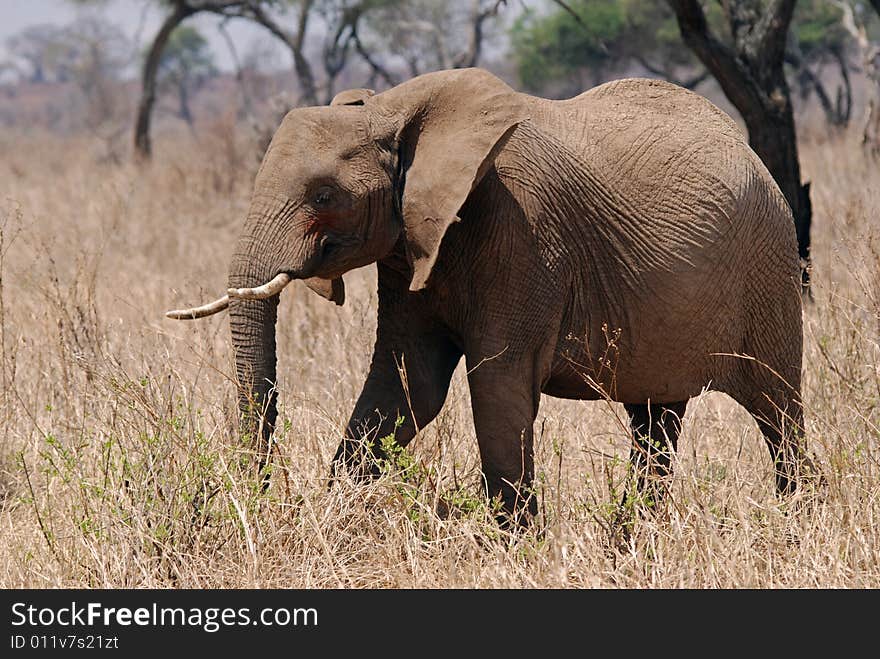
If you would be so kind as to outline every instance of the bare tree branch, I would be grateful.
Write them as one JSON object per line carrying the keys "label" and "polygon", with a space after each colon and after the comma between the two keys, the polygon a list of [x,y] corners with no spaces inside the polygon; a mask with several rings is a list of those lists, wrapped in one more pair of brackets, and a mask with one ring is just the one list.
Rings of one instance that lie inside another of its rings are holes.
{"label": "bare tree branch", "polygon": [[716,37],[709,28],[703,9],[697,0],[668,0],[676,15],[683,40],[694,52],[718,81],[726,95],[737,108],[748,107],[758,104],[765,105],[766,99],[757,92],[757,87],[749,72],[733,51]]}
{"label": "bare tree branch", "polygon": [[[786,53],[785,62],[794,68],[802,86],[805,87],[805,96],[811,91],[815,92],[824,113],[829,124],[836,126],[845,125],[849,118],[849,106],[851,106],[851,94],[848,75],[845,66],[845,62],[839,60],[847,96],[843,95],[843,89],[838,88],[838,99],[836,107],[832,101],[819,76],[814,73],[798,54],[790,51]],[[845,110],[844,99],[848,97],[849,99]]]}
{"label": "bare tree branch", "polygon": [[797,0],[773,0],[764,9],[756,28],[757,38],[759,45],[759,51],[764,59],[774,66],[781,66],[784,58],[787,36]]}
{"label": "bare tree branch", "polygon": [[568,3],[563,0],[553,0],[553,2],[562,8],[566,12],[582,27],[589,30],[589,27],[580,16],[577,12],[574,11]]}
{"label": "bare tree branch", "polygon": [[484,22],[488,19],[497,16],[502,6],[506,6],[506,0],[495,0],[486,8],[482,9],[482,0],[473,0],[473,6],[470,38],[467,50],[456,57],[453,64],[453,68],[464,68],[476,66],[479,60],[482,50]]}
{"label": "bare tree branch", "polygon": [[307,105],[318,105],[316,85],[311,66],[303,52],[306,32],[309,15],[314,4],[314,0],[303,0],[300,4],[300,12],[296,34],[291,34],[286,31],[267,13],[259,0],[246,0],[237,4],[241,6],[237,12],[230,13],[230,10],[208,8],[212,12],[235,17],[249,18],[261,25],[285,44],[291,52],[294,62],[294,68],[302,91],[302,99]]}
{"label": "bare tree branch", "polygon": [[[590,28],[577,12],[573,10],[569,4],[563,0],[551,0],[556,4],[562,8],[565,12],[572,16],[573,19],[591,35]],[[605,43],[599,38],[596,39],[598,49],[607,55],[609,52]]]}
{"label": "bare tree branch", "polygon": [[695,75],[683,80],[677,78],[672,72],[654,65],[649,61],[640,53],[637,53],[632,56],[639,64],[649,72],[661,77],[664,79],[687,89],[694,89],[711,75],[706,69]]}
{"label": "bare tree branch", "polygon": [[245,83],[244,74],[239,56],[233,40],[226,29],[227,18],[220,22],[218,29],[230,53],[235,69],[235,76],[242,95],[245,113],[250,116],[253,111],[253,106],[247,89]]}
{"label": "bare tree branch", "polygon": [[389,87],[396,86],[399,82],[394,75],[376,61],[365,48],[359,37],[356,24],[352,28],[352,37],[356,50],[361,57],[370,67],[374,75],[382,78]]}
{"label": "bare tree branch", "polygon": [[147,54],[142,74],[142,93],[138,107],[135,125],[134,140],[135,151],[140,157],[149,158],[152,152],[152,147],[150,137],[150,120],[156,97],[156,79],[162,53],[172,33],[184,20],[196,11],[183,0],[176,0],[172,11],[163,22]]}
{"label": "bare tree branch", "polygon": [[142,93],[138,108],[134,139],[136,153],[148,159],[151,153],[150,121],[156,95],[156,77],[161,56],[172,32],[187,18],[199,12],[210,12],[226,18],[242,18],[251,20],[261,25],[287,46],[292,53],[295,69],[301,88],[303,101],[314,106],[318,104],[316,87],[311,67],[303,52],[309,16],[315,0],[301,0],[296,34],[289,34],[265,10],[263,0],[171,0],[172,10],[165,19],[148,52],[142,74]]}

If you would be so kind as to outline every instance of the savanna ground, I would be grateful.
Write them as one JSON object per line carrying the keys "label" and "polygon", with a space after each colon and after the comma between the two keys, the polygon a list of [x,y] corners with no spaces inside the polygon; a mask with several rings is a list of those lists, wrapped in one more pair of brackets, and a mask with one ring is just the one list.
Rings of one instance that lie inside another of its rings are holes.
{"label": "savanna ground", "polygon": [[880,237],[876,236],[880,195],[880,168],[860,155],[855,136],[805,138],[801,146],[805,178],[813,180],[815,302],[805,308],[804,392],[809,443],[828,481],[822,490],[782,504],[774,495],[770,458],[753,420],[724,395],[709,393],[691,401],[684,424],[670,505],[637,525],[628,543],[615,542],[608,530],[625,476],[629,444],[622,405],[543,399],[536,433],[541,517],[528,532],[513,536],[499,530],[483,501],[466,381],[460,366],[444,410],[379,482],[326,488],[330,460],[370,362],[376,307],[374,267],[347,275],[347,305],[338,309],[297,284],[283,292],[279,318],[280,417],[272,486],[264,493],[251,467],[252,456],[238,438],[227,315],[189,323],[166,320],[163,311],[212,299],[225,289],[227,262],[245,212],[256,161],[252,142],[221,120],[198,136],[159,139],[153,166],[100,164],[100,145],[88,139],[0,134],[2,384],[0,404],[0,586],[14,587],[879,587],[880,570]]}

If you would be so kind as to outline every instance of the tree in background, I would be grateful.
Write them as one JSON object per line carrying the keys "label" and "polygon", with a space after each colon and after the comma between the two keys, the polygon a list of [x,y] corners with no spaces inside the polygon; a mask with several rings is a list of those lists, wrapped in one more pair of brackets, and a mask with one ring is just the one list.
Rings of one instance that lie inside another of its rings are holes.
{"label": "tree in background", "polygon": [[394,3],[396,0],[319,0],[315,5],[315,10],[325,25],[325,34],[321,50],[321,62],[323,70],[323,81],[321,93],[321,103],[328,104],[336,93],[336,80],[349,63],[351,54],[357,54],[373,71],[375,76],[382,77],[389,86],[396,84],[397,80],[367,49],[361,37],[361,30],[367,16],[379,9]]}
{"label": "tree in background", "polygon": [[163,1],[161,4],[170,6],[170,10],[153,40],[145,56],[141,75],[142,89],[135,122],[134,139],[135,152],[141,157],[148,158],[152,155],[152,145],[150,135],[151,116],[157,93],[157,77],[162,53],[174,30],[188,17],[197,12],[186,2],[173,0]]}
{"label": "tree in background", "polygon": [[453,0],[441,3],[423,0],[317,0],[314,5],[316,13],[321,17],[326,30],[322,50],[323,80],[323,102],[329,103],[336,91],[336,81],[354,53],[369,72],[367,84],[374,87],[390,87],[399,83],[406,75],[417,75],[432,70],[476,66],[481,56],[489,21],[497,16],[507,0]]}
{"label": "tree in background", "polygon": [[[535,92],[544,92],[555,87],[558,94],[571,96],[597,84],[635,63],[650,73],[693,89],[709,76],[690,51],[682,47],[674,12],[664,3],[635,0],[578,0],[574,2],[557,2],[555,10],[543,14],[528,9],[516,20],[511,31],[511,43],[520,79],[525,86]],[[717,18],[718,10],[712,10],[710,17]]]}
{"label": "tree in background", "polygon": [[543,91],[550,85],[564,81],[568,83],[560,90],[563,95],[570,96],[599,83],[609,67],[620,62],[615,54],[622,46],[626,29],[626,13],[622,3],[611,0],[580,0],[570,4],[570,11],[559,10],[542,15],[528,8],[515,22],[511,31],[511,43],[520,79],[527,88],[536,92]]}
{"label": "tree in background", "polygon": [[[167,12],[158,31],[152,41],[144,58],[141,76],[142,88],[135,124],[134,135],[135,153],[142,158],[150,158],[152,151],[150,129],[153,108],[156,100],[159,71],[163,53],[176,29],[187,19],[198,13],[207,12],[229,17],[248,17],[262,24],[279,37],[280,29],[265,11],[267,7],[282,5],[281,0],[153,0],[158,4],[166,8]],[[82,4],[88,4],[91,0],[76,0]],[[307,4],[311,0],[302,0],[302,4]]]}
{"label": "tree in background", "polygon": [[365,40],[371,52],[384,54],[386,59],[398,63],[404,74],[414,77],[429,71],[476,66],[480,61],[486,42],[494,36],[491,25],[505,4],[506,0],[453,0],[443,3],[432,0],[398,0],[383,3],[365,17]]}
{"label": "tree in background", "polygon": [[173,91],[177,98],[178,107],[177,114],[192,130],[193,124],[193,117],[189,99],[211,77],[217,72],[207,41],[195,28],[188,26],[181,26],[171,35],[161,56],[157,73],[160,90]]}
{"label": "tree in background", "polygon": [[[529,7],[516,21],[509,36],[521,83],[533,91],[571,95],[625,71],[636,64],[647,72],[693,90],[710,75],[690,49],[683,47],[675,12],[667,2],[646,2],[642,0],[548,0],[543,13]],[[816,97],[831,127],[846,126],[852,113],[853,99],[851,71],[871,68],[863,63],[863,51],[871,49],[864,37],[880,27],[862,0],[801,0],[796,6],[790,28],[785,57],[789,79],[803,102]],[[701,2],[708,25],[727,45],[732,43],[724,2]],[[822,74],[829,65],[837,71],[836,88],[831,88]]]}
{"label": "tree in background", "polygon": [[276,41],[271,41],[260,37],[252,39],[240,57],[239,50],[226,28],[228,18],[218,24],[218,31],[225,42],[234,64],[235,75],[241,95],[242,102],[237,112],[240,118],[253,117],[255,113],[255,101],[264,104],[270,96],[274,74],[282,68],[280,54]]}
{"label": "tree in background", "polygon": [[[852,111],[852,86],[850,78],[850,36],[843,24],[843,10],[840,5],[824,0],[801,0],[794,13],[784,62],[793,68],[793,79],[797,82],[802,100],[807,100],[814,92],[830,125],[836,127],[845,126],[849,123]],[[836,66],[840,75],[840,82],[833,99],[827,90],[822,78],[822,69],[829,64]]]}
{"label": "tree in background", "polygon": [[[683,48],[675,15],[669,6],[662,2],[643,2],[639,0],[620,0],[626,12],[626,29],[619,47],[621,57],[625,60],[633,60],[649,72],[688,89],[693,89],[709,77],[709,73],[689,49]],[[712,25],[721,23],[721,8],[716,5],[709,5],[707,9],[707,19]]]}
{"label": "tree in background", "polygon": [[124,33],[115,25],[96,17],[83,17],[64,27],[41,25],[27,28],[7,41],[20,77],[33,83],[70,83],[78,93],[78,103],[85,104],[85,119],[87,127],[93,131],[104,125],[118,114],[120,102],[115,86],[130,63],[131,45]]}
{"label": "tree in background", "polygon": [[65,46],[64,29],[53,25],[35,25],[26,28],[6,41],[7,48],[12,58],[12,65],[19,73],[22,78],[34,83],[40,83],[58,81],[59,72],[55,68],[63,58],[59,57]]}
{"label": "tree in background", "polygon": [[[158,73],[162,55],[174,31],[187,19],[199,13],[211,13],[229,19],[243,19],[252,21],[264,27],[291,51],[304,102],[308,104],[317,104],[317,93],[312,68],[304,53],[306,36],[310,19],[316,0],[155,0],[168,9],[160,28],[152,41],[145,58],[142,73],[142,91],[137,113],[134,134],[135,152],[142,158],[150,158],[152,149],[150,134],[151,117],[156,98]],[[273,15],[272,10],[291,10],[295,11],[295,27],[293,31],[285,29]]]}
{"label": "tree in background", "polygon": [[[870,0],[876,13],[872,21],[868,11],[860,11],[858,18],[849,3],[844,0],[836,0],[843,14],[842,24],[855,42],[859,60],[869,84],[864,123],[862,131],[862,145],[868,155],[875,159],[880,159],[880,20],[880,0]],[[874,39],[869,38],[872,25]],[[857,5],[860,10],[865,8]]]}
{"label": "tree in background", "polygon": [[[157,81],[162,55],[174,33],[185,20],[198,13],[210,13],[227,19],[244,19],[260,25],[285,45],[293,57],[294,68],[300,87],[300,98],[297,104],[315,105],[328,102],[334,96],[336,80],[354,54],[369,68],[371,80],[391,86],[398,82],[398,76],[383,64],[361,36],[370,15],[384,9],[421,4],[416,0],[153,0],[168,9],[166,15],[145,57],[142,73],[142,91],[134,132],[135,151],[139,156],[148,158],[151,153],[150,127],[152,110],[156,99]],[[470,0],[472,10],[469,15],[468,46],[452,63],[456,66],[474,65],[479,60],[486,21],[496,15],[506,0]],[[323,22],[324,32],[321,63],[323,70],[323,79],[320,84],[305,50],[310,27],[317,18]],[[385,28],[374,23],[374,33],[381,33]],[[288,22],[292,24],[292,30],[285,27]],[[86,4],[90,0],[77,0]]]}
{"label": "tree in background", "polygon": [[21,78],[33,83],[82,82],[83,76],[105,76],[116,80],[129,63],[130,43],[122,31],[115,25],[97,17],[83,17],[66,26],[44,25],[29,26],[6,41],[12,59],[11,63]]}
{"label": "tree in background", "polygon": [[115,88],[131,60],[132,44],[118,26],[97,17],[86,17],[79,19],[63,30],[65,38],[64,62],[57,65],[62,79],[73,82],[81,92],[87,103],[87,125],[94,131],[115,120],[121,108],[121,99]]}

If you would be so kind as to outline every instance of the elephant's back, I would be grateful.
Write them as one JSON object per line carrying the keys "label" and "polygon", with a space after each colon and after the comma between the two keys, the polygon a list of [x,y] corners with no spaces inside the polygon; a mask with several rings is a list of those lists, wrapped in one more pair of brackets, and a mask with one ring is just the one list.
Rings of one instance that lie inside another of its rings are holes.
{"label": "elephant's back", "polygon": [[767,259],[795,262],[796,243],[790,209],[779,188],[762,161],[749,146],[746,134],[728,114],[700,95],[666,81],[630,78],[607,82],[569,100],[553,103],[552,113],[560,113],[582,126],[583,136],[573,148],[579,150],[584,164],[625,202],[627,211],[640,217],[645,231],[666,235],[679,234],[678,249],[690,253],[687,262],[698,261],[697,251],[713,262],[713,245],[732,253],[754,254],[753,248],[765,246]]}
{"label": "elephant's back", "polygon": [[679,130],[691,128],[704,132],[709,131],[742,140],[746,137],[734,120],[727,114],[704,97],[677,85],[661,80],[638,78],[627,78],[608,82],[593,88],[571,99],[560,101],[560,105],[583,106],[595,113],[625,121],[651,122],[656,125],[670,123]]}
{"label": "elephant's back", "polygon": [[[792,223],[786,202],[766,168],[748,144],[745,135],[731,117],[702,96],[665,81],[631,78],[606,83],[565,101],[543,101],[529,97],[531,121],[548,134],[577,161],[585,176],[606,193],[608,201],[621,213],[637,222],[643,235],[656,237],[655,244],[667,243],[669,236],[676,236],[669,254],[681,256],[688,267],[702,256],[714,260],[711,246],[719,247],[729,239],[736,241],[753,232],[752,223],[776,225],[780,240],[785,243]],[[725,245],[736,252],[739,245]]]}
{"label": "elephant's back", "polygon": [[[731,117],[702,96],[668,82],[648,79],[628,78],[605,83],[568,100],[532,102],[533,120],[544,129],[564,140],[575,156],[613,187],[618,184],[628,197],[644,195],[647,200],[656,199],[657,190],[668,190],[676,175],[683,175],[690,187],[735,188],[750,172],[744,171],[743,164],[752,165],[754,155],[748,145],[744,134]],[[700,181],[701,174],[717,172],[716,180],[709,182]],[[685,176],[687,171],[696,176]]]}

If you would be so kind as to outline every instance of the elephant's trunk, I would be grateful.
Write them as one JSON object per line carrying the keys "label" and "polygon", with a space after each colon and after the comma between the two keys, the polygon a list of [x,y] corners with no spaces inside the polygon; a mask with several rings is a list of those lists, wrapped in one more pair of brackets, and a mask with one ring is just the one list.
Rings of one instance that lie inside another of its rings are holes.
{"label": "elephant's trunk", "polygon": [[[263,299],[247,299],[230,295],[229,303],[231,334],[235,357],[242,434],[251,438],[260,451],[260,465],[264,467],[268,459],[271,439],[277,415],[276,370],[276,346],[275,329],[279,296],[275,294]],[[228,282],[231,289],[258,287],[265,284],[274,274],[268,268],[260,265],[259,257],[245,253],[239,253],[233,259]]]}
{"label": "elephant's trunk", "polygon": [[239,406],[241,413],[241,428],[243,435],[251,438],[258,447],[261,454],[261,467],[268,459],[271,437],[277,416],[275,327],[278,301],[277,297],[259,301],[234,300],[230,305],[230,321],[235,356]]}
{"label": "elephant's trunk", "polygon": [[293,232],[293,207],[288,200],[266,195],[255,195],[250,212],[230,266],[228,287],[231,335],[235,356],[239,404],[242,417],[242,433],[250,437],[258,447],[261,454],[261,467],[268,461],[271,438],[277,416],[276,371],[276,344],[275,329],[280,291],[292,280],[309,277],[316,266],[319,249],[315,239],[304,240]]}

